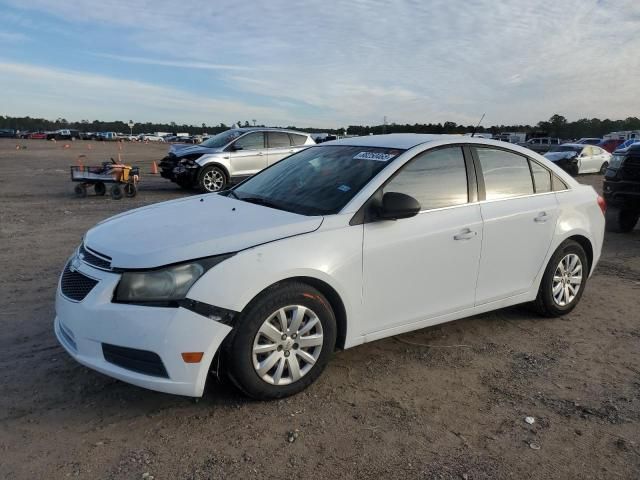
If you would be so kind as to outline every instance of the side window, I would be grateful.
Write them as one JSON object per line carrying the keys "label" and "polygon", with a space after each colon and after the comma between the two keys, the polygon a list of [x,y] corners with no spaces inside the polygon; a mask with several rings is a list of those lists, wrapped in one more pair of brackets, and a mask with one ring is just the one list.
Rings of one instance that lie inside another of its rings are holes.
{"label": "side window", "polygon": [[290,133],[289,136],[291,139],[291,144],[295,146],[297,146],[304,145],[307,139],[308,138],[304,135],[294,134]]}
{"label": "side window", "polygon": [[267,132],[268,144],[269,148],[287,148],[291,146],[291,141],[290,143],[289,135],[285,132]]}
{"label": "side window", "polygon": [[235,148],[239,147],[243,150],[258,150],[264,148],[264,136],[263,132],[252,132],[238,139],[234,144]]}
{"label": "side window", "polygon": [[536,139],[538,138],[534,139],[530,142],[535,145],[540,144],[540,139]]}
{"label": "side window", "polygon": [[476,149],[483,173],[486,195],[486,200],[493,200],[519,196],[533,194],[533,184],[527,158],[516,154],[500,150],[485,148],[478,148]]}
{"label": "side window", "polygon": [[602,149],[594,146],[593,148],[592,146],[593,154],[596,155],[602,155],[600,154],[604,153]]}
{"label": "side window", "polygon": [[551,172],[545,168],[535,162],[530,160],[531,172],[533,177],[534,183],[535,193],[546,193],[552,191],[551,180]]}
{"label": "side window", "polygon": [[557,176],[558,175],[552,174],[552,187],[554,192],[559,191],[567,190],[568,186]]}
{"label": "side window", "polygon": [[465,162],[461,147],[451,147],[423,153],[417,156],[405,165],[393,179],[384,187],[383,192],[398,192],[407,194],[417,199],[423,210],[440,208],[468,203],[468,192]]}
{"label": "side window", "polygon": [[593,154],[592,147],[588,146],[590,147],[585,147],[582,151],[582,155],[585,156],[592,156]]}

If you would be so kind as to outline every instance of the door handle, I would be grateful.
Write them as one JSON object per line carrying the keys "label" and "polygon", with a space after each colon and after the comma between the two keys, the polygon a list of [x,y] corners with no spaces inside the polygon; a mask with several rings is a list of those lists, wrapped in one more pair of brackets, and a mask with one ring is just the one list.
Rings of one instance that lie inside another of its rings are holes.
{"label": "door handle", "polygon": [[541,212],[538,216],[534,218],[534,221],[538,223],[542,223],[546,222],[549,218],[549,217],[546,212]]}
{"label": "door handle", "polygon": [[257,155],[259,156],[263,156],[264,155],[263,152],[258,152]]}
{"label": "door handle", "polygon": [[469,240],[477,236],[477,232],[472,230],[468,228],[465,228],[459,233],[453,236],[454,240]]}

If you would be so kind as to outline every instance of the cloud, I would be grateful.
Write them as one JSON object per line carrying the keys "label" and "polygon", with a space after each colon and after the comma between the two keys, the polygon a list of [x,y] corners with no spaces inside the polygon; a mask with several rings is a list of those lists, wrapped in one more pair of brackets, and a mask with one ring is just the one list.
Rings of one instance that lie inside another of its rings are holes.
{"label": "cloud", "polygon": [[[182,0],[178,9],[171,0],[104,0],[100,2],[41,0],[10,0],[16,8],[56,15],[60,22],[83,29],[96,24],[131,46],[126,56],[104,53],[110,58],[131,62],[216,71],[215,78],[201,79],[203,88],[214,92],[222,86],[246,102],[273,105],[288,123],[298,122],[308,125],[381,123],[383,115],[398,123],[454,121],[473,124],[486,111],[486,124],[537,122],[559,112],[570,118],[589,116],[620,118],[639,114],[640,102],[635,83],[640,74],[640,2],[633,0],[602,1],[596,0],[515,0],[433,1],[401,0],[355,0],[330,7],[322,0],[251,2]],[[105,42],[103,52],[114,52],[114,46]],[[263,121],[275,124],[275,118],[259,117]]]}
{"label": "cloud", "polygon": [[13,43],[21,43],[29,40],[29,37],[21,33],[15,32],[0,31],[0,42]]}
{"label": "cloud", "polygon": [[214,124],[240,118],[272,118],[286,121],[287,115],[281,110],[254,106],[241,102],[206,97],[167,87],[69,70],[56,69],[30,65],[0,61],[0,90],[4,95],[2,108],[5,114],[16,115],[42,115],[51,117],[116,119],[131,118],[141,121],[172,121],[197,124],[201,123]]}
{"label": "cloud", "polygon": [[182,68],[209,70],[223,70],[248,71],[253,69],[247,66],[216,64],[203,62],[189,61],[181,61],[152,58],[126,56],[120,55],[101,53],[94,53],[94,55],[99,57],[130,63],[153,65]]}

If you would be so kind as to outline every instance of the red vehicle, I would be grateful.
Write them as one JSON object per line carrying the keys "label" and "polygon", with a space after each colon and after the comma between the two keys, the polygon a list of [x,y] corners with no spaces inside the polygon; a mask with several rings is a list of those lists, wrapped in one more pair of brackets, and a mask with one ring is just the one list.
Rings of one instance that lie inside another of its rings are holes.
{"label": "red vehicle", "polygon": [[47,134],[44,132],[34,132],[30,134],[29,134],[28,138],[31,139],[45,139],[47,138]]}
{"label": "red vehicle", "polygon": [[625,141],[624,139],[607,139],[602,141],[596,146],[598,146],[602,148],[608,152],[611,153],[617,149],[617,147]]}

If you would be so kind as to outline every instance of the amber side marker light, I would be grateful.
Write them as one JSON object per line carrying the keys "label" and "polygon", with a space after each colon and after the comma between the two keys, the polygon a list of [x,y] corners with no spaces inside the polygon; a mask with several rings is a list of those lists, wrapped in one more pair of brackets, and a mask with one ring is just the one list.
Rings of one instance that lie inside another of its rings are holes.
{"label": "amber side marker light", "polygon": [[204,352],[184,352],[181,354],[185,363],[199,363],[202,359]]}

